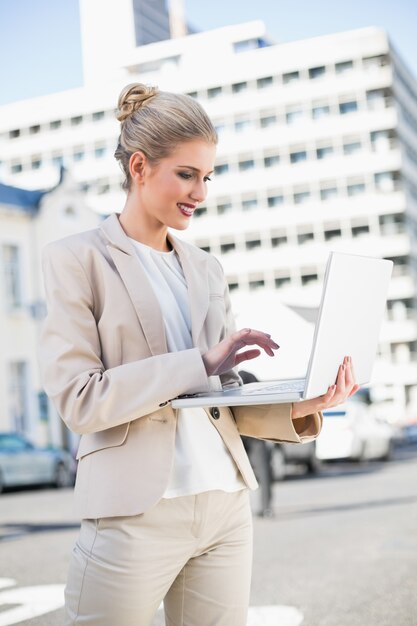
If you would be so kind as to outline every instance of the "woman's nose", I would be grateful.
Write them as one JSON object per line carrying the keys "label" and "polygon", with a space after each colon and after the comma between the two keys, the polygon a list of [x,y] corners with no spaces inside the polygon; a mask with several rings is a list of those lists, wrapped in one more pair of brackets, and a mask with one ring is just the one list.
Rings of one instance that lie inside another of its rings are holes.
{"label": "woman's nose", "polygon": [[190,196],[194,201],[198,202],[202,202],[205,198],[207,194],[206,183],[202,180],[196,183],[192,190],[190,194]]}

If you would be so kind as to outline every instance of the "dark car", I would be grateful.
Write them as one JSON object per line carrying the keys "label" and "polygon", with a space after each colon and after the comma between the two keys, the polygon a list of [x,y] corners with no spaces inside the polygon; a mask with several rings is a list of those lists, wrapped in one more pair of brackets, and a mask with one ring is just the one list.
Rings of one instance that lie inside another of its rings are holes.
{"label": "dark car", "polygon": [[284,479],[287,472],[287,465],[303,465],[307,470],[307,472],[313,474],[319,471],[321,464],[316,455],[315,449],[316,449],[315,441],[311,441],[303,444],[281,443],[273,444],[271,456],[272,474],[274,480],[280,480]]}
{"label": "dark car", "polygon": [[11,487],[35,485],[50,485],[61,488],[73,485],[76,471],[76,463],[72,456],[64,450],[52,447],[42,448],[36,446],[23,436],[12,432],[2,432],[0,436],[0,492],[7,487]]}

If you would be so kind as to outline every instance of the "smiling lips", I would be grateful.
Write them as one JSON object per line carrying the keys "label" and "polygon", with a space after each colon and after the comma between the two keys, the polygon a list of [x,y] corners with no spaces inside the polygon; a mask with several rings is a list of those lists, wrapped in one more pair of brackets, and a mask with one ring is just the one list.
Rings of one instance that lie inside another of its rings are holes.
{"label": "smiling lips", "polygon": [[176,203],[179,208],[182,214],[188,217],[191,217],[196,209],[196,205],[187,204],[183,203]]}

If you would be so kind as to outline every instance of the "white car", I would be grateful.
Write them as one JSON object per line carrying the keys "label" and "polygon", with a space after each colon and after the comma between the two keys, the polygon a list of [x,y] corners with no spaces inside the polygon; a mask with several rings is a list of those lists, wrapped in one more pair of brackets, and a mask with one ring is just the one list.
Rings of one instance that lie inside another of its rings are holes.
{"label": "white car", "polygon": [[316,441],[316,457],[322,461],[338,459],[358,460],[371,460],[375,459],[388,460],[391,456],[393,444],[393,431],[390,425],[376,418],[367,404],[361,401],[352,399],[343,404],[323,411],[324,418],[322,431]]}

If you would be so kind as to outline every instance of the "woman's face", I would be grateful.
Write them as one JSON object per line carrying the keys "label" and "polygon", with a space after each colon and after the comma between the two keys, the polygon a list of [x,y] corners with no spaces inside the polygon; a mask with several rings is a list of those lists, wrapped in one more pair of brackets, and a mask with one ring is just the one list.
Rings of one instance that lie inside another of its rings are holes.
{"label": "woman's face", "polygon": [[141,206],[141,210],[145,211],[147,217],[157,228],[163,225],[180,230],[186,229],[195,210],[204,200],[207,194],[207,181],[214,168],[216,146],[203,140],[192,140],[179,145],[170,155],[154,165],[150,165],[149,162],[145,161],[141,178],[137,179],[139,183]]}

